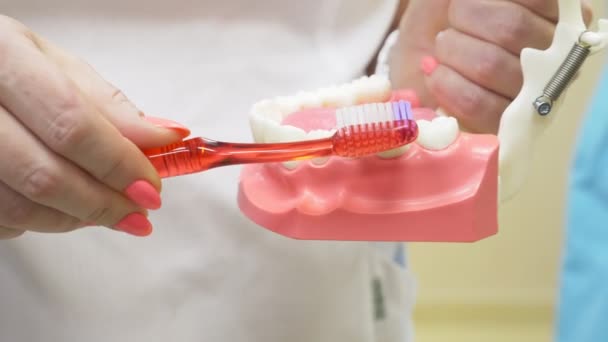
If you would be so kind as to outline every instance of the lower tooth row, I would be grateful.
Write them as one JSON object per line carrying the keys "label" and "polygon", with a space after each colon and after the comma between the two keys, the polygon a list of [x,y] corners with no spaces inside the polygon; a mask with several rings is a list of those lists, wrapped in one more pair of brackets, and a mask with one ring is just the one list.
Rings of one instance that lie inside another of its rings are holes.
{"label": "lower tooth row", "polygon": [[[416,143],[427,150],[439,151],[444,149],[451,145],[457,138],[459,134],[458,124],[456,119],[452,117],[442,117],[436,117],[433,121],[421,120],[417,121],[419,133]],[[320,130],[308,132],[308,136],[303,131],[291,126],[282,126],[280,130],[284,130],[285,136],[293,138],[296,130],[299,130],[298,134],[302,135],[306,135],[307,139],[316,139],[325,138],[332,135],[334,132]],[[383,159],[392,159],[400,157],[407,152],[411,145],[406,145],[398,148],[376,154]],[[324,165],[330,158],[317,158],[310,161],[315,165]],[[300,162],[286,162],[283,166],[291,170],[296,168]]]}

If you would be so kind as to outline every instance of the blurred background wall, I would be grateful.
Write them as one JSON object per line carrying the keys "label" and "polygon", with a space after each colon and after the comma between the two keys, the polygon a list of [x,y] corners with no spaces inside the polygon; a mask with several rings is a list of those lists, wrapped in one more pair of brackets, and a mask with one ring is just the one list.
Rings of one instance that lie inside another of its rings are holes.
{"label": "blurred background wall", "polygon": [[[458,341],[504,341],[533,342],[552,341],[556,292],[559,272],[564,224],[564,215],[567,178],[577,133],[598,78],[598,72],[603,65],[604,54],[598,54],[588,61],[580,78],[570,90],[561,115],[542,140],[527,188],[519,195],[518,199],[501,209],[499,235],[474,244],[409,244],[410,264],[418,279],[417,309],[415,314],[417,342]],[[605,16],[605,0],[594,0],[595,19]]]}

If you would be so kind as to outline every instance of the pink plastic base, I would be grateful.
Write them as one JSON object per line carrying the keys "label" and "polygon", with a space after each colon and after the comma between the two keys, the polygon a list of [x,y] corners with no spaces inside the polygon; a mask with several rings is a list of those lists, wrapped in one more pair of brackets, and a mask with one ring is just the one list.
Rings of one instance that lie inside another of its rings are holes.
{"label": "pink plastic base", "polygon": [[333,158],[325,166],[301,165],[297,170],[287,170],[281,164],[249,165],[243,169],[239,186],[238,203],[242,212],[250,219],[262,227],[291,238],[310,240],[438,242],[474,242],[496,234],[498,230],[497,208],[498,196],[498,139],[494,136],[462,133],[455,143],[443,151],[428,151],[415,144],[401,157],[391,160],[383,160],[375,156],[359,161]]}

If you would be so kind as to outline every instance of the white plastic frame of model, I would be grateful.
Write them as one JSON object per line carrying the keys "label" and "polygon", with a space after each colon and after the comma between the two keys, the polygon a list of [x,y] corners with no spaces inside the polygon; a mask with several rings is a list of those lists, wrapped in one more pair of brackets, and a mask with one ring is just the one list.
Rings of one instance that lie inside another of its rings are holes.
{"label": "white plastic frame of model", "polygon": [[588,31],[583,19],[581,0],[559,0],[559,19],[551,46],[545,50],[526,48],[521,52],[521,62],[523,73],[523,86],[519,94],[504,112],[501,119],[498,134],[500,144],[499,159],[499,194],[501,202],[507,201],[517,194],[526,181],[536,145],[543,132],[550,126],[559,112],[566,90],[587,57],[605,48],[608,37],[608,20],[602,18],[598,22],[598,32]]}

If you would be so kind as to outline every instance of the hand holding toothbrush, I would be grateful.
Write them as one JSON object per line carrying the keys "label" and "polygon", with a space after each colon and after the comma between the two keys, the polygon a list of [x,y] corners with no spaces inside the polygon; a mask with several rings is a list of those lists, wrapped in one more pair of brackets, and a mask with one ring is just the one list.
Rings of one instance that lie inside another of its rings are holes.
{"label": "hand holding toothbrush", "polygon": [[26,231],[55,232],[69,231],[88,225],[106,226],[136,235],[147,235],[152,227],[146,217],[146,209],[157,209],[160,205],[160,180],[154,168],[139,149],[162,146],[179,140],[189,134],[186,129],[174,123],[156,120],[146,121],[136,108],[124,95],[101,78],[86,64],[63,51],[11,18],[0,16],[0,147],[0,239],[17,237]]}
{"label": "hand holding toothbrush", "polygon": [[[550,45],[558,18],[558,0],[520,0],[498,1],[466,0],[412,0],[401,20],[399,40],[393,49],[390,62],[392,80],[395,87],[416,89],[424,106],[440,107],[456,117],[463,128],[478,133],[497,133],[500,116],[519,92],[523,83],[519,54],[524,47],[543,49]],[[583,6],[585,22],[590,23],[592,15],[591,7],[586,1]]]}

